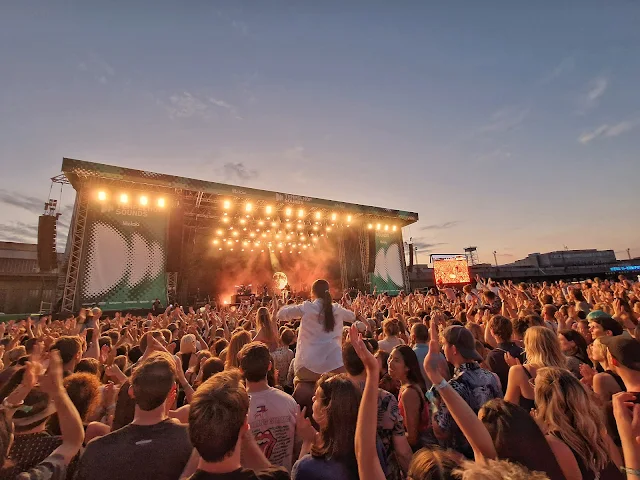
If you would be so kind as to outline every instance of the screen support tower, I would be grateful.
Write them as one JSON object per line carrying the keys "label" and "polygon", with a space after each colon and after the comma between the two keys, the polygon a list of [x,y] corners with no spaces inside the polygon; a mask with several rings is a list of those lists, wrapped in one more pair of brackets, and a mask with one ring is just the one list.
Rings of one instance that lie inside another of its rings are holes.
{"label": "screen support tower", "polygon": [[477,247],[473,246],[469,246],[471,247],[467,247],[463,250],[465,251],[465,255],[469,264],[469,265],[473,266],[478,264],[479,262],[477,251]]}

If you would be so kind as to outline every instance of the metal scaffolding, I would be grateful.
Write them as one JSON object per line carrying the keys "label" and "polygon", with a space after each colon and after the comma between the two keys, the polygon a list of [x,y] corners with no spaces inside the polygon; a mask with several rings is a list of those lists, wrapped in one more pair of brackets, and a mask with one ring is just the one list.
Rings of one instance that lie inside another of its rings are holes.
{"label": "metal scaffolding", "polygon": [[370,283],[368,274],[370,258],[369,257],[370,253],[369,236],[368,232],[364,227],[360,229],[359,236],[360,257],[361,261],[361,269],[363,282],[365,287]]}
{"label": "metal scaffolding", "polygon": [[61,312],[71,312],[75,311],[75,305],[80,269],[82,258],[88,209],[88,196],[85,190],[78,192],[76,200],[70,234],[72,238],[71,243],[71,249],[67,261],[66,275],[64,285],[61,307]]}
{"label": "metal scaffolding", "polygon": [[338,240],[339,258],[341,285],[342,290],[345,290],[349,288],[348,274],[345,247],[344,234],[341,230],[338,234]]}

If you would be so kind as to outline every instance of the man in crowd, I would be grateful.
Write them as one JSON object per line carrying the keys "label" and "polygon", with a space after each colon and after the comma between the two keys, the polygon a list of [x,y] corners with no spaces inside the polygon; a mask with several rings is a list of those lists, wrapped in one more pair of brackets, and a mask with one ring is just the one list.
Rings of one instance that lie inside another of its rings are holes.
{"label": "man in crowd", "polygon": [[[431,382],[424,371],[423,362],[429,350],[428,341],[429,343],[429,331],[426,325],[422,323],[415,323],[411,329],[411,343],[418,359],[422,375],[425,381],[427,388],[431,388]],[[442,354],[438,355],[441,360],[440,370],[444,378],[449,378],[449,369],[446,360]]]}
{"label": "man in crowd", "polygon": [[600,337],[600,342],[607,346],[607,360],[613,371],[622,378],[626,391],[636,393],[640,402],[640,341],[623,335],[613,336]]}
{"label": "man in crowd", "polygon": [[[443,335],[444,342],[443,349],[447,361],[455,367],[454,375],[448,383],[463,398],[476,414],[484,403],[495,398],[502,398],[503,394],[500,388],[498,377],[493,373],[481,368],[478,362],[483,360],[475,348],[475,340],[471,332],[462,326],[449,326],[444,330]],[[440,400],[438,391],[443,385],[434,385],[429,392],[434,402],[436,410],[433,420],[434,433],[440,445],[446,448],[451,448],[463,454],[469,458],[473,458],[473,453],[469,444],[452,417],[445,404]]]}
{"label": "man in crowd", "polygon": [[601,337],[608,336],[615,336],[622,335],[624,331],[623,327],[618,322],[605,312],[601,311],[594,311],[587,314],[587,319],[589,322],[589,329],[592,339],[594,340]]}
{"label": "man in crowd", "polygon": [[192,451],[187,427],[168,418],[166,413],[170,406],[167,401],[176,387],[176,368],[174,359],[167,352],[155,352],[142,361],[132,373],[129,395],[135,400],[135,412],[133,422],[122,428],[90,442],[80,460],[75,480],[158,479],[175,480],[181,475],[191,455]]}
{"label": "man in crowd", "polygon": [[214,375],[199,387],[191,404],[189,415],[189,436],[200,457],[197,470],[189,480],[289,480],[289,475],[285,467],[274,467],[269,463],[251,435],[247,421],[250,403],[249,397],[238,376],[228,371]]}
{"label": "man in crowd", "polygon": [[[51,348],[51,350],[59,350],[63,365],[64,376],[68,376],[75,371],[75,368],[82,357],[82,342],[78,336],[63,336],[58,338]],[[93,335],[98,335],[95,331]]]}
{"label": "man in crowd", "polygon": [[269,386],[267,380],[267,374],[273,367],[269,348],[261,342],[253,342],[244,346],[238,354],[240,370],[246,381],[246,388],[250,398],[249,419],[250,430],[267,459],[274,465],[283,466],[290,472],[293,462],[293,455],[296,426],[296,418],[299,411],[298,405],[292,397],[280,390]]}
{"label": "man in crowd", "polygon": [[522,356],[523,350],[512,341],[513,327],[511,320],[501,315],[496,315],[490,319],[488,327],[497,344],[495,349],[491,351],[487,354],[486,363],[490,370],[498,376],[501,384],[503,394],[506,393],[508,376],[510,366],[506,363],[505,356],[508,352],[514,358],[520,359],[521,363],[524,363]]}
{"label": "man in crowd", "polygon": [[[407,439],[402,417],[400,414],[397,400],[392,394],[382,389],[378,389],[378,402],[377,429],[378,439],[381,444],[384,454],[380,460],[389,479],[403,479],[401,471],[407,473],[412,455],[412,451]],[[359,388],[364,389],[366,374],[364,365],[358,356],[351,342],[343,342],[342,355],[344,366],[349,377]]]}

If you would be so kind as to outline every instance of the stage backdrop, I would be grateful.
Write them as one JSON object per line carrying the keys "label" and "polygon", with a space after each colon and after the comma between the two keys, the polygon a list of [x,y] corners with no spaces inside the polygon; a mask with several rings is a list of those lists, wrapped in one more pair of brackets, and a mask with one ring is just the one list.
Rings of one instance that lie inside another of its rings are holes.
{"label": "stage backdrop", "polygon": [[401,232],[397,232],[375,231],[375,265],[373,274],[371,276],[371,288],[376,288],[377,292],[397,293],[401,290],[406,290],[404,283],[402,251],[402,236]]}
{"label": "stage backdrop", "polygon": [[165,250],[168,220],[168,210],[152,207],[126,206],[92,203],[89,208],[84,245],[84,259],[79,293],[81,305],[98,305],[104,310],[121,310],[137,308],[150,308],[156,297],[164,304],[166,297]]}

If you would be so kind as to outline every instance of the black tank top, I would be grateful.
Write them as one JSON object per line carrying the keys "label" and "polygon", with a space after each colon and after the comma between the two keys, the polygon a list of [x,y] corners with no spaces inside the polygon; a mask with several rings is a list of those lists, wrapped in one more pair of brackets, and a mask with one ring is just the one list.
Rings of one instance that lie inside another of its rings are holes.
{"label": "black tank top", "polygon": [[[526,410],[528,412],[535,408],[535,400],[526,398],[522,395],[521,394],[519,401],[519,406]],[[524,365],[523,369],[530,380],[533,377]]]}

